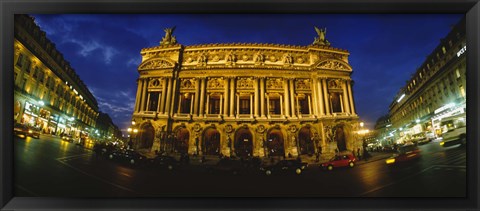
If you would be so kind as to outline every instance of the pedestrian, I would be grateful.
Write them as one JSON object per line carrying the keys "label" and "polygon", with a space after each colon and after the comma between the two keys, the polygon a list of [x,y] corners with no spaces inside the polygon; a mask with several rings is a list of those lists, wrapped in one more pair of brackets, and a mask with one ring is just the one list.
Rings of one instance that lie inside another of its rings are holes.
{"label": "pedestrian", "polygon": [[361,151],[360,153],[360,148],[357,148],[357,154],[358,160],[361,160],[361,153],[360,155]]}

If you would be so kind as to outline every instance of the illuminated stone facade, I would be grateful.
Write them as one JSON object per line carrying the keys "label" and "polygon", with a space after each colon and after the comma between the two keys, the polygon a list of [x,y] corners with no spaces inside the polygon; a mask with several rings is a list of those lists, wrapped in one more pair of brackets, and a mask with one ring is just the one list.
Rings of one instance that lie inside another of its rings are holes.
{"label": "illuminated stone facade", "polygon": [[356,149],[362,145],[355,140],[355,134],[358,117],[355,111],[351,79],[352,69],[348,62],[349,52],[331,47],[329,42],[325,40],[325,32],[316,28],[319,36],[315,38],[314,44],[307,46],[297,46],[241,43],[229,44],[212,44],[188,46],[177,44],[172,29],[166,29],[166,34],[159,46],[141,49],[142,61],[138,68],[139,76],[133,119],[140,131],[135,140],[134,147],[139,150],[161,151],[216,156],[220,155],[241,157],[248,156],[262,157],[269,156],[281,156],[314,155],[322,148],[322,154],[329,157],[336,149],[340,151]]}
{"label": "illuminated stone facade", "polygon": [[412,76],[405,86],[401,88],[394,100],[390,106],[390,117],[393,128],[397,129],[403,134],[408,135],[407,139],[419,135],[421,136],[424,132],[431,132],[437,135],[441,135],[440,123],[440,119],[454,115],[465,115],[466,101],[466,38],[465,19],[462,19],[441,42]]}
{"label": "illuminated stone facade", "polygon": [[88,132],[84,129],[95,127],[97,116],[98,118],[98,106],[97,102],[86,86],[64,58],[60,52],[55,48],[55,44],[48,40],[45,33],[35,23],[32,17],[25,15],[15,15],[14,51],[14,118],[15,122],[42,129],[44,133],[54,134],[58,135],[62,133],[70,134],[79,137],[83,131],[84,135]]}

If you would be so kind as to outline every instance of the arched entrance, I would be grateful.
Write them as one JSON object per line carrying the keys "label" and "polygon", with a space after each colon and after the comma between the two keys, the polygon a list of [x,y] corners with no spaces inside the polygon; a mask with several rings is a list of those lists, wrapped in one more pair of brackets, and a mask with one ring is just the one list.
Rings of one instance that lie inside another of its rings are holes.
{"label": "arched entrance", "polygon": [[304,154],[313,155],[315,151],[314,146],[313,140],[312,139],[312,135],[311,131],[309,127],[302,127],[299,131],[298,135],[299,143],[299,147],[300,147],[299,151],[302,156]]}
{"label": "arched entrance", "polygon": [[269,156],[283,156],[285,155],[284,144],[284,138],[282,133],[280,129],[279,128],[275,128],[271,130],[270,130],[268,134],[267,135],[267,141],[266,145],[268,153],[266,154]]}
{"label": "arched entrance", "polygon": [[340,126],[337,126],[335,130],[336,130],[335,141],[337,142],[337,146],[339,150],[339,151],[343,151],[347,150],[346,145],[346,143],[344,129],[343,125],[338,125]]}
{"label": "arched entrance", "polygon": [[178,129],[177,129],[175,133],[175,137],[174,148],[175,152],[182,153],[187,153],[188,151],[189,132],[186,128],[182,127]]}
{"label": "arched entrance", "polygon": [[203,150],[204,155],[219,155],[220,151],[220,134],[217,129],[213,128],[209,128],[205,130],[203,137]]}
{"label": "arched entrance", "polygon": [[141,134],[139,144],[140,144],[139,147],[141,149],[150,148],[153,146],[154,136],[154,129],[152,125],[148,123],[148,124],[143,125],[141,129]]}
{"label": "arched entrance", "polygon": [[253,155],[253,139],[252,134],[248,128],[243,127],[239,129],[238,129],[235,134],[235,150],[236,156],[243,157],[249,157]]}

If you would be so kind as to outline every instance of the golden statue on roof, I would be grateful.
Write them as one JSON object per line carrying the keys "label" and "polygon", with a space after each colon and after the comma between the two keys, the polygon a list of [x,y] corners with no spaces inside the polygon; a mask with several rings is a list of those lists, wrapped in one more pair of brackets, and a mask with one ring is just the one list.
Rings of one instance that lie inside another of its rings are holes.
{"label": "golden statue on roof", "polygon": [[330,42],[325,38],[326,36],[326,28],[324,29],[320,29],[315,26],[314,27],[317,33],[318,37],[315,37],[314,40],[313,45],[325,45],[329,46],[330,44]]}
{"label": "golden statue on roof", "polygon": [[160,43],[160,45],[172,45],[177,43],[176,38],[175,36],[172,36],[173,32],[174,31],[176,27],[175,26],[171,28],[168,28],[164,29],[165,33],[165,35]]}

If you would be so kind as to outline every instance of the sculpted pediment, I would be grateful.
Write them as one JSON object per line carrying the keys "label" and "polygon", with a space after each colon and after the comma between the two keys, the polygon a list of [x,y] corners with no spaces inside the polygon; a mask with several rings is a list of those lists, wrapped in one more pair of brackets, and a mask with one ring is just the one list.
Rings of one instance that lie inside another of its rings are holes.
{"label": "sculpted pediment", "polygon": [[148,70],[161,69],[174,68],[175,65],[174,62],[164,59],[154,58],[155,59],[150,59],[144,62],[140,65],[138,69],[141,70]]}
{"label": "sculpted pediment", "polygon": [[339,60],[334,60],[328,59],[330,60],[324,60],[317,63],[316,68],[317,69],[324,69],[337,70],[348,71],[352,71],[352,70],[351,66],[344,62]]}

